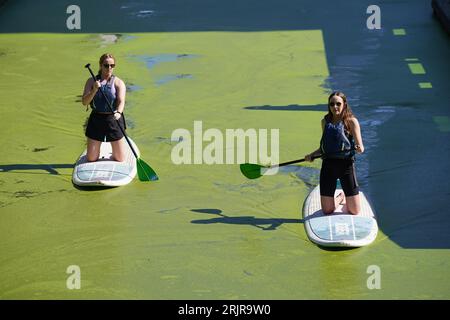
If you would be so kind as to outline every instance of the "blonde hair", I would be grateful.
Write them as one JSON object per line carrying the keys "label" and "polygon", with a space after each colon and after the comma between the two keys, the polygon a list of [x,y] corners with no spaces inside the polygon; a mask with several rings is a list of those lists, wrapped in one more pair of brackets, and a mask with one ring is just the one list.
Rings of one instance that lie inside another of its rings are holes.
{"label": "blonde hair", "polygon": [[99,62],[99,68],[98,75],[101,75],[101,67],[105,60],[109,58],[113,59],[114,61],[114,63],[116,63],[116,59],[112,54],[108,53],[105,53],[100,57]]}

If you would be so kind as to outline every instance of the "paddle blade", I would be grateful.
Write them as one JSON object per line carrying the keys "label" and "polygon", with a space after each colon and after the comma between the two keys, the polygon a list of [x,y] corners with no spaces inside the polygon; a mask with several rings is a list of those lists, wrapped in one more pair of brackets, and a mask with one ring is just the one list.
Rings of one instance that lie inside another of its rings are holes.
{"label": "paddle blade", "polygon": [[240,164],[240,169],[243,175],[249,179],[256,179],[262,176],[261,171],[262,168],[264,168],[263,166],[256,164],[252,164],[246,163],[244,164]]}
{"label": "paddle blade", "polygon": [[140,181],[155,181],[159,179],[157,175],[153,169],[146,163],[141,159],[137,157],[136,161],[137,165],[137,170],[138,176]]}

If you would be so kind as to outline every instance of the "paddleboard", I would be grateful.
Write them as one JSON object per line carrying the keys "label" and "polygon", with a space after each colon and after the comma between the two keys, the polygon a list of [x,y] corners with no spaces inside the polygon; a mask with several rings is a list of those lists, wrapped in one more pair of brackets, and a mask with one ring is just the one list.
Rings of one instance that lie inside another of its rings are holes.
{"label": "paddleboard", "polygon": [[[320,189],[318,185],[311,191],[306,200],[303,207],[303,213],[305,229],[309,239],[313,242],[321,246],[334,247],[359,247],[368,245],[374,241],[378,232],[378,227],[375,215],[364,193],[360,191],[361,211],[358,215],[354,215],[347,213],[346,205],[339,205],[333,214],[326,215],[321,211],[320,193]],[[336,189],[335,196],[343,191],[340,186]]]}
{"label": "paddleboard", "polygon": [[[94,162],[88,162],[86,157],[87,149],[82,153],[75,165],[72,177],[72,180],[75,185],[82,186],[99,186],[114,187],[126,185],[132,181],[136,175],[137,171],[136,164],[136,159],[129,146],[125,141],[126,147],[126,160],[123,162],[112,161],[112,147],[110,142],[102,142],[100,149],[100,156],[98,161]],[[140,156],[139,150],[134,142],[128,137],[132,145],[138,156]]]}

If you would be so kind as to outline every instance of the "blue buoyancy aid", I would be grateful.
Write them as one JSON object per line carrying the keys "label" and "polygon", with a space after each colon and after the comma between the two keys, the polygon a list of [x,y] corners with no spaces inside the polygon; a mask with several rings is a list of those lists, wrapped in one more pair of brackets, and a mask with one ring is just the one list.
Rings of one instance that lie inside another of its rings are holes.
{"label": "blue buoyancy aid", "polygon": [[346,133],[345,128],[343,121],[341,121],[335,124],[327,121],[324,128],[322,137],[320,143],[320,147],[323,155],[322,158],[337,159],[352,159],[355,153],[355,145],[353,137],[349,134]]}
{"label": "blue buoyancy aid", "polygon": [[[115,75],[113,75],[107,83],[101,86],[95,95],[91,103],[91,108],[96,112],[111,112],[110,107],[109,109],[108,104],[100,90],[102,90],[108,99],[114,112],[116,109],[115,103],[116,97],[116,90],[114,84]],[[100,76],[98,74],[96,77],[96,81],[100,80]]]}

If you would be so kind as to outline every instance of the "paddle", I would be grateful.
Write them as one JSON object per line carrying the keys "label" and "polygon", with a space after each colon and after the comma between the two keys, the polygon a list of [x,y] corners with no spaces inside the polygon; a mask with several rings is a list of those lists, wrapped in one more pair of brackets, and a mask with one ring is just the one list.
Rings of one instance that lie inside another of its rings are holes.
{"label": "paddle", "polygon": [[[286,165],[298,163],[303,162],[307,159],[304,158],[302,159],[294,160],[286,162],[276,165],[269,166],[265,166],[257,164],[252,164],[248,163],[240,164],[240,169],[243,175],[249,179],[256,179],[265,174],[260,172],[263,169],[267,169],[266,171],[273,168],[278,167],[286,166]],[[320,155],[312,157],[312,159],[316,159],[322,157],[322,155]],[[351,150],[342,150],[344,151],[335,152],[338,153],[345,152]]]}
{"label": "paddle", "polygon": [[[136,159],[137,169],[138,176],[140,181],[153,181],[158,180],[158,176],[155,172],[146,162],[139,158],[131,143],[124,130],[120,124],[118,120],[116,120],[118,125]],[[104,92],[100,89],[106,101],[111,112],[114,113],[114,111],[109,101]],[[93,73],[90,67],[89,63],[84,66],[89,70],[89,71],[94,81],[96,81],[95,75]]]}

